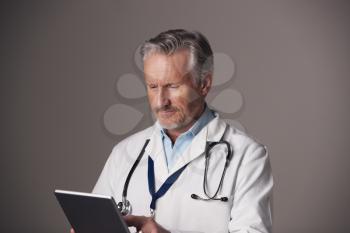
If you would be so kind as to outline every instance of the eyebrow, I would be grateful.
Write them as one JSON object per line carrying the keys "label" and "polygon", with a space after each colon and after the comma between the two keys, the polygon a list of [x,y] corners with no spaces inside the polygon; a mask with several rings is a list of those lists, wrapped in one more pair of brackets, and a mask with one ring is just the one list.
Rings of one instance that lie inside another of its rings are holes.
{"label": "eyebrow", "polygon": [[[174,82],[169,81],[171,82],[163,82],[165,83],[161,85],[165,85],[163,86],[174,84],[179,85],[183,83],[184,83],[183,79],[182,81]],[[145,81],[146,85],[157,84],[155,83],[159,84],[157,82],[147,81]]]}

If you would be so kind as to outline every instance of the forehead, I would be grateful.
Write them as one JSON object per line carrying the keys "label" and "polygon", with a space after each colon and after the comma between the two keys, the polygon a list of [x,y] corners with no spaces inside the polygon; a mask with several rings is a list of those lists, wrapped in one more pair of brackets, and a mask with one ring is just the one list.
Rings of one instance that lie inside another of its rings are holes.
{"label": "forehead", "polygon": [[144,71],[146,80],[164,80],[181,79],[188,75],[190,70],[190,54],[188,50],[180,50],[171,55],[167,55],[162,53],[152,53],[145,58],[144,63]]}

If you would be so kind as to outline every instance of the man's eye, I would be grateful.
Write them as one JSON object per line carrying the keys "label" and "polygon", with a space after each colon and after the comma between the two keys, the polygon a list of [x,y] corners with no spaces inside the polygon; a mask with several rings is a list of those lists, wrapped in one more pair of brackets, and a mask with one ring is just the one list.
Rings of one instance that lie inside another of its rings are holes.
{"label": "man's eye", "polygon": [[147,86],[151,89],[154,89],[158,86],[154,85],[149,85]]}
{"label": "man's eye", "polygon": [[172,84],[168,86],[171,88],[178,88],[180,86],[176,84]]}

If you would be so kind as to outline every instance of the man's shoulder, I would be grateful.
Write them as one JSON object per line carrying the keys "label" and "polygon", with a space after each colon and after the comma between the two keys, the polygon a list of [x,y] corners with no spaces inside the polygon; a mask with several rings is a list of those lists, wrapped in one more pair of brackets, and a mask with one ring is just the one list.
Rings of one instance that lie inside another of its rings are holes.
{"label": "man's shoulder", "polygon": [[266,147],[260,140],[248,133],[231,124],[222,119],[219,120],[223,122],[228,125],[228,129],[226,133],[226,137],[234,146],[242,149],[244,147],[261,147],[266,148]]}
{"label": "man's shoulder", "polygon": [[137,148],[142,146],[148,138],[150,138],[152,134],[154,131],[154,125],[152,125],[152,126],[128,136],[122,140],[114,146],[113,151],[118,150],[123,148],[125,149],[132,150],[133,148]]}

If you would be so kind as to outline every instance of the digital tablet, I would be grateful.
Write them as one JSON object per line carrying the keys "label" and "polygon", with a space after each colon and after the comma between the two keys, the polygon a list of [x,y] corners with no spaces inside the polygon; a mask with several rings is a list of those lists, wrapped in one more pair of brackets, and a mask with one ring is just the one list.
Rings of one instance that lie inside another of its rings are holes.
{"label": "digital tablet", "polygon": [[64,212],[75,233],[130,233],[130,232],[120,213],[112,196],[97,195],[95,194],[61,190],[55,190],[54,193]]}

